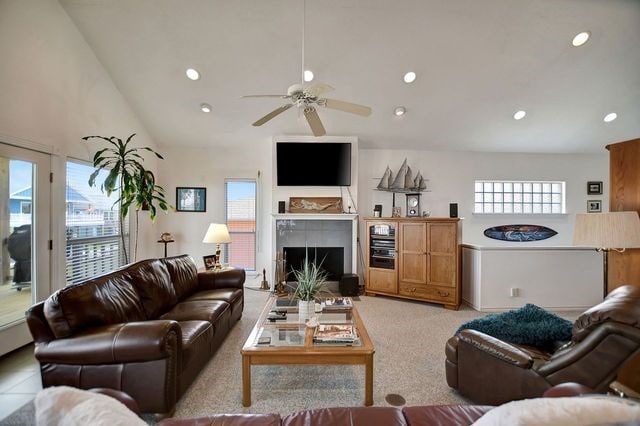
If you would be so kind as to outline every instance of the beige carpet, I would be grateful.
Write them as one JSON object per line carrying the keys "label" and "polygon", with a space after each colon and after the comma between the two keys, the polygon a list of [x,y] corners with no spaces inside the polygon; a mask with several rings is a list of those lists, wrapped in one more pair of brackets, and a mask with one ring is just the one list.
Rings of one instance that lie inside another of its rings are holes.
{"label": "beige carpet", "polygon": [[[252,407],[244,408],[241,402],[241,386],[242,380],[240,351],[268,297],[268,293],[249,288],[245,292],[245,310],[241,321],[236,324],[222,346],[177,405],[176,417],[200,416],[215,413],[264,413],[277,412],[283,414],[304,409],[338,406],[360,406],[364,399],[364,366],[252,366]],[[384,396],[397,393],[406,399],[406,405],[443,404],[468,403],[447,385],[444,374],[445,342],[463,322],[485,315],[464,307],[459,311],[446,310],[442,306],[383,297],[362,297],[355,304],[365,323],[376,350],[374,358],[374,406],[388,406]]]}

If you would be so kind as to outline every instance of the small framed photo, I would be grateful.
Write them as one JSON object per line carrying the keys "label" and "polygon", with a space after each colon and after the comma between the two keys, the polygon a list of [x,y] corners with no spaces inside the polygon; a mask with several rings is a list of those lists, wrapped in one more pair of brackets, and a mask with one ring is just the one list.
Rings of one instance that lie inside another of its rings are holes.
{"label": "small framed photo", "polygon": [[587,184],[587,194],[590,195],[599,195],[603,194],[603,182],[601,181],[589,181]]}
{"label": "small framed photo", "polygon": [[216,255],[206,255],[208,256],[203,256],[204,265],[206,270],[211,270],[215,268],[216,262]]}
{"label": "small framed photo", "polygon": [[206,188],[202,187],[176,187],[176,211],[189,212],[206,212]]}
{"label": "small framed photo", "polygon": [[588,200],[587,203],[587,212],[590,213],[600,212],[602,211],[601,200]]}

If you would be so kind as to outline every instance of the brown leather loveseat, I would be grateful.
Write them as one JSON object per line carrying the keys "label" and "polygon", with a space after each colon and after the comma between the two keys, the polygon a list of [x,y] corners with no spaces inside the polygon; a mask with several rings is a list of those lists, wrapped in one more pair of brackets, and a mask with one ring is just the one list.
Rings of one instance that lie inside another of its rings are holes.
{"label": "brown leather loveseat", "polygon": [[231,328],[241,317],[244,304],[243,285],[246,277],[243,270],[234,270],[198,272],[192,257],[184,255],[170,258],[143,260],[111,273],[60,289],[46,300],[35,305],[27,312],[27,321],[35,343],[35,355],[40,364],[43,387],[66,385],[84,389],[103,387],[124,391],[136,400],[143,413],[172,413],[178,400],[221,344]]}
{"label": "brown leather loveseat", "polygon": [[622,366],[640,353],[640,287],[627,285],[616,289],[609,294],[603,302],[582,313],[574,323],[571,341],[558,349],[533,347],[508,343],[475,330],[463,330],[446,343],[446,376],[448,384],[477,404],[498,405],[509,401],[541,396],[547,389],[564,382],[578,382],[598,392],[606,391]]}

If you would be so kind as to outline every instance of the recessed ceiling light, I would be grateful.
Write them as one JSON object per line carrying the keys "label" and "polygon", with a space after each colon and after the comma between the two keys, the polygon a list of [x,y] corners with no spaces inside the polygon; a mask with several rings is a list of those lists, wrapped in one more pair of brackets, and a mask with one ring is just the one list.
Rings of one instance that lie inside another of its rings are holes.
{"label": "recessed ceiling light", "polygon": [[212,109],[211,105],[210,105],[206,103],[202,103],[200,106],[201,111],[207,113],[211,112]]}
{"label": "recessed ceiling light", "polygon": [[194,80],[194,81],[199,79],[200,78],[200,74],[196,69],[190,68],[186,70],[186,74],[189,79]]}
{"label": "recessed ceiling light", "polygon": [[573,46],[576,47],[582,46],[584,44],[589,40],[590,36],[590,32],[586,31],[578,34],[573,38],[572,43]]}
{"label": "recessed ceiling light", "polygon": [[416,77],[416,73],[411,71],[412,72],[408,72],[404,75],[403,79],[405,83],[410,83],[414,82],[417,76]]}
{"label": "recessed ceiling light", "polygon": [[608,123],[613,121],[616,120],[617,116],[618,115],[614,112],[607,114],[604,118],[604,122],[606,122]]}
{"label": "recessed ceiling light", "polygon": [[310,82],[314,79],[314,75],[312,71],[308,70],[305,70],[304,73],[304,77],[303,77],[305,82]]}
{"label": "recessed ceiling light", "polygon": [[397,116],[401,116],[405,114],[406,112],[406,108],[402,106],[399,106],[394,109],[394,114]]}
{"label": "recessed ceiling light", "polygon": [[516,120],[520,120],[526,116],[526,112],[522,110],[518,110],[513,116],[514,119]]}

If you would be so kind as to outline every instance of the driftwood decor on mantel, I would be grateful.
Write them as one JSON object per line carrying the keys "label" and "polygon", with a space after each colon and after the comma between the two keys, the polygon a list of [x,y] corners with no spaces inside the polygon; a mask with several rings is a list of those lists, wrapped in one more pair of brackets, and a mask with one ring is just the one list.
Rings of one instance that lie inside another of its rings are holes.
{"label": "driftwood decor on mantel", "polygon": [[342,197],[290,197],[289,202],[289,213],[343,213],[342,202]]}

